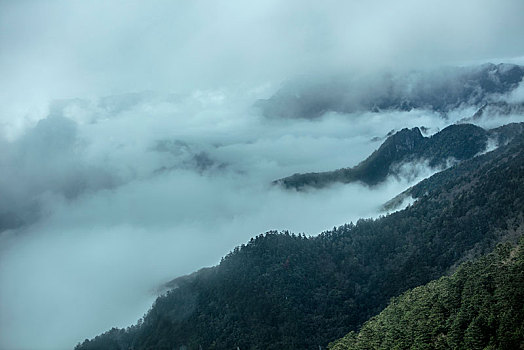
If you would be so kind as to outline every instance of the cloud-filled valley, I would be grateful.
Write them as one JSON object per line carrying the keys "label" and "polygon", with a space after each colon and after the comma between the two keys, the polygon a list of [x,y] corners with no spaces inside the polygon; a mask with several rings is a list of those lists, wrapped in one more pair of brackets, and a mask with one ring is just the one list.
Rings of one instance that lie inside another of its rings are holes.
{"label": "cloud-filled valley", "polygon": [[[524,4],[520,1],[446,2],[426,6],[412,0],[390,3],[378,0],[364,3],[329,1],[322,4],[309,1],[223,2],[211,4],[203,1],[145,4],[137,1],[84,3],[75,1],[0,3],[0,248],[0,349],[67,349],[110,328],[130,326],[150,308],[164,282],[214,264],[235,247],[268,230],[285,230],[312,235],[358,219],[384,215],[383,205],[409,187],[441,170],[423,159],[396,165],[396,175],[373,187],[357,182],[301,191],[276,186],[271,182],[297,173],[320,172],[355,166],[375,151],[390,136],[403,129],[419,127],[426,138],[453,124],[468,122],[488,129],[524,119],[524,51],[522,45]],[[500,145],[491,139],[487,151]]]}
{"label": "cloud-filled valley", "polygon": [[[156,289],[173,277],[215,264],[232,248],[265,231],[282,229],[314,235],[340,224],[379,215],[383,204],[413,184],[437,171],[422,164],[403,167],[405,176],[393,177],[380,186],[371,188],[360,184],[335,185],[327,189],[304,192],[288,191],[270,184],[274,179],[297,172],[326,170],[355,165],[377,148],[388,133],[406,127],[425,126],[428,133],[434,133],[454,121],[428,110],[353,113],[349,114],[328,113],[318,120],[268,120],[252,105],[258,96],[220,91],[208,91],[170,99],[150,93],[133,96],[140,102],[124,103],[129,97],[115,98],[119,103],[73,100],[50,109],[50,114],[13,141],[4,140],[2,191],[9,200],[2,203],[3,214],[19,217],[18,225],[2,233],[1,299],[3,339],[9,345],[31,348],[35,338],[42,348],[52,348],[65,327],[68,335],[59,346],[70,347],[76,340],[93,336],[107,328],[132,324],[143,314],[154,299]],[[467,108],[449,115],[456,120],[472,114]],[[511,116],[500,116],[500,123],[511,120]],[[42,324],[51,311],[58,314]],[[37,336],[28,338],[26,331]]]}

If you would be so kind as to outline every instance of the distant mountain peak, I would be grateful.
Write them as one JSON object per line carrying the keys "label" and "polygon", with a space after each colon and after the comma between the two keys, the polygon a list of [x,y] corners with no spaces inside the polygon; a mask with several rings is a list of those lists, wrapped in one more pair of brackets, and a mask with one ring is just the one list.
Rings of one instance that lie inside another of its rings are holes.
{"label": "distant mountain peak", "polygon": [[369,111],[378,113],[387,110],[408,111],[414,109],[429,109],[444,114],[456,108],[466,105],[479,108],[486,103],[495,102],[498,96],[508,93],[517,87],[524,77],[524,67],[512,64],[496,64],[488,63],[481,66],[444,68],[431,71],[414,71],[403,74],[385,74],[377,76],[356,77],[348,74],[321,78],[309,79],[303,77],[286,83],[270,98],[258,101],[256,105],[267,118],[296,118],[313,119],[318,118],[327,112],[348,113]]}
{"label": "distant mountain peak", "polygon": [[417,148],[423,141],[424,137],[418,127],[416,127],[411,129],[405,128],[399,131],[386,139],[379,149],[381,149],[385,152],[398,154],[406,152],[410,152]]}

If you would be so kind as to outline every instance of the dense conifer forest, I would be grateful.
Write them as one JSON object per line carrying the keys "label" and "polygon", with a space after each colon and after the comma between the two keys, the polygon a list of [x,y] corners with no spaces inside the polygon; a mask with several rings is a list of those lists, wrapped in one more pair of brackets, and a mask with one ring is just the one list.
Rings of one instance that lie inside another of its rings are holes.
{"label": "dense conifer forest", "polygon": [[365,323],[358,333],[352,332],[329,346],[331,350],[356,349],[519,349],[524,346],[524,239],[521,238],[517,247],[507,244],[499,245],[494,252],[473,263],[469,262],[465,263],[450,277],[444,277],[420,287],[415,288],[391,300],[388,306],[382,312]]}

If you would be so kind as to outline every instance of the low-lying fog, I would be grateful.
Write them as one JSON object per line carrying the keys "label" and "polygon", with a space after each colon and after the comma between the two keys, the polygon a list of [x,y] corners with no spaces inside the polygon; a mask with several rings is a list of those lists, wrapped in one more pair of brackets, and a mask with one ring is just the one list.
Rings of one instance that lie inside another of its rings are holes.
{"label": "low-lying fog", "polygon": [[2,342],[9,347],[40,348],[71,347],[77,342],[115,326],[122,327],[134,323],[150,306],[160,285],[175,277],[218,262],[232,248],[265,231],[286,229],[313,235],[341,224],[379,215],[380,205],[434,171],[419,165],[416,178],[392,178],[379,187],[371,189],[358,184],[336,185],[327,189],[304,192],[286,191],[270,184],[272,180],[298,172],[330,170],[357,164],[378,147],[389,131],[404,127],[425,126],[432,133],[475,111],[460,110],[447,119],[428,111],[353,114],[329,114],[318,120],[267,120],[251,105],[266,92],[257,89],[246,93],[223,91],[201,91],[188,96],[167,97],[148,93],[91,100],[62,101],[50,107],[50,115],[12,141],[3,141],[1,192],[11,200],[1,208],[25,221],[20,228],[6,231],[1,236],[0,290]]}

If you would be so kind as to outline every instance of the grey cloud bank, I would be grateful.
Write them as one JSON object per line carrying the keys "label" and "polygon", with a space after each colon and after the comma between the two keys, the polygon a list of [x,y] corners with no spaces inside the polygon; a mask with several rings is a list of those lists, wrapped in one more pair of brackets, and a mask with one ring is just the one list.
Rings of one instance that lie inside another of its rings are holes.
{"label": "grey cloud bank", "polygon": [[479,108],[487,104],[501,101],[501,97],[511,92],[510,97],[505,99],[507,105],[506,109],[517,109],[524,110],[524,106],[514,96],[518,96],[520,90],[518,87],[524,76],[524,67],[511,64],[484,64],[479,66],[467,67],[452,67],[421,71],[416,69],[402,74],[387,72],[368,74],[340,74],[328,77],[304,77],[287,83],[268,99],[259,100],[256,104],[265,116],[275,118],[317,118],[329,111],[348,113],[359,111],[372,111],[377,112],[393,110],[429,109],[440,113],[445,117],[448,112],[463,106],[471,106]]}

